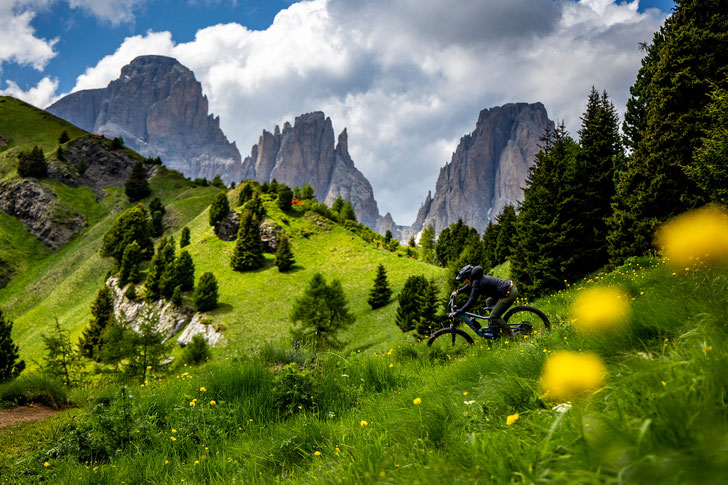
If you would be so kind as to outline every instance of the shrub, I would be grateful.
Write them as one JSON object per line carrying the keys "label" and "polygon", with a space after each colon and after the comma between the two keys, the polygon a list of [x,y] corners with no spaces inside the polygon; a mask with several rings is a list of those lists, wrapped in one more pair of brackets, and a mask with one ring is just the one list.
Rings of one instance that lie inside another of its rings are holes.
{"label": "shrub", "polygon": [[148,196],[151,192],[147,179],[146,171],[143,163],[141,160],[137,160],[134,165],[128,179],[125,184],[125,192],[130,201],[135,201],[140,200]]}
{"label": "shrub", "polygon": [[278,268],[279,272],[284,272],[289,270],[294,265],[295,261],[292,251],[289,237],[282,233],[281,234],[278,243],[278,247],[275,256],[275,264]]}
{"label": "shrub", "polygon": [[284,366],[274,380],[273,395],[274,406],[281,417],[288,417],[298,412],[312,409],[314,405],[313,399],[315,383],[314,379],[309,370],[298,370],[298,366],[294,362]]}
{"label": "shrub", "polygon": [[319,348],[328,346],[336,348],[342,345],[335,336],[343,326],[353,324],[354,318],[348,311],[346,299],[339,280],[333,280],[329,286],[320,273],[315,273],[303,295],[294,302],[291,314],[291,319],[299,328],[292,330],[294,338],[312,342],[315,348]]}
{"label": "shrub", "polygon": [[135,282],[139,275],[139,267],[142,258],[140,246],[136,241],[132,241],[126,248],[124,251],[119,272],[119,287],[125,286],[127,282]]}
{"label": "shrub", "polygon": [[180,248],[186,247],[186,246],[190,244],[190,229],[186,226],[182,229],[180,237]]}
{"label": "shrub", "polygon": [[230,211],[229,203],[227,196],[225,192],[220,192],[222,193],[218,194],[211,205],[209,213],[209,223],[211,226],[215,226],[227,216]]}
{"label": "shrub", "polygon": [[193,336],[189,344],[186,345],[182,353],[181,359],[183,363],[197,365],[207,362],[211,357],[211,352],[207,340],[202,335],[198,334]]}
{"label": "shrub", "polygon": [[278,196],[276,201],[279,208],[284,212],[288,212],[291,210],[293,197],[293,192],[287,185],[281,184],[278,187]]}
{"label": "shrub", "polygon": [[113,311],[113,301],[110,289],[105,284],[98,292],[96,297],[91,306],[91,319],[79,338],[78,347],[80,354],[90,359],[99,361],[100,350],[104,343],[102,337],[105,330],[112,322],[114,317]]}
{"label": "shrub", "polygon": [[11,334],[13,325],[13,322],[6,318],[0,309],[0,383],[16,377],[20,374],[25,367],[25,362],[19,359],[18,346],[13,342]]}
{"label": "shrub", "polygon": [[17,406],[24,405],[31,403],[40,403],[48,406],[57,409],[68,403],[68,390],[58,381],[46,375],[34,372],[34,373],[25,374],[11,381],[0,385],[0,402],[4,402],[11,403]]}
{"label": "shrub", "polygon": [[22,177],[30,177],[43,178],[47,176],[48,165],[44,155],[42,149],[36,145],[28,152],[21,152],[18,156],[18,174]]}

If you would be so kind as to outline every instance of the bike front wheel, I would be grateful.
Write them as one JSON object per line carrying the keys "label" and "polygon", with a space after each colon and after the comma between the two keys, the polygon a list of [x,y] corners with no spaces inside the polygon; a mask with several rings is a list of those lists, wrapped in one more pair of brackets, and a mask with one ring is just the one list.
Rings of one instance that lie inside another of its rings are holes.
{"label": "bike front wheel", "polygon": [[503,317],[507,324],[523,335],[540,334],[550,329],[550,323],[547,316],[540,310],[534,307],[524,305],[520,306],[512,307]]}
{"label": "bike front wheel", "polygon": [[430,337],[427,342],[428,347],[435,349],[440,349],[447,353],[451,353],[460,349],[464,349],[471,346],[474,342],[470,335],[464,331],[456,328],[446,327],[433,333]]}

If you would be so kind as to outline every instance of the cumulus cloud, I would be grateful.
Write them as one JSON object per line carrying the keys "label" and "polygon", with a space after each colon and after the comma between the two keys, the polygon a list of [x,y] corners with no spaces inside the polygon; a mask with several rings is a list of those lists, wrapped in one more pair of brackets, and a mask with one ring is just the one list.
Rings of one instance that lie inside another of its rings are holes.
{"label": "cumulus cloud", "polygon": [[639,42],[649,41],[666,16],[657,10],[638,12],[638,1],[594,0],[468,0],[455,4],[434,0],[316,0],[296,3],[277,15],[272,25],[264,31],[252,31],[235,23],[216,25],[200,30],[192,42],[176,44],[166,31],[127,38],[118,50],[81,75],[74,90],[101,87],[117,77],[121,68],[139,54],[171,55],[195,72],[226,135],[236,142],[244,157],[262,131],[309,111],[321,110],[331,117],[336,131],[348,127],[350,152],[358,168],[371,180],[381,212],[391,211],[399,224],[410,224],[428,191],[433,189],[440,168],[448,161],[461,136],[473,130],[480,110],[510,102],[543,102],[551,118],[565,123],[575,137],[590,87],[607,91],[616,107],[622,111],[640,64]]}
{"label": "cumulus cloud", "polygon": [[40,72],[45,66],[56,54],[54,47],[58,39],[49,40],[37,38],[31,22],[35,16],[34,11],[28,9],[32,7],[37,8],[43,6],[44,2],[0,1],[0,68],[4,62],[13,62],[18,64],[31,66]]}
{"label": "cumulus cloud", "polygon": [[134,11],[140,6],[147,2],[144,0],[68,0],[70,7],[83,10],[99,19],[110,23],[113,25],[129,22],[134,20]]}
{"label": "cumulus cloud", "polygon": [[59,97],[55,94],[58,88],[59,80],[48,77],[44,77],[36,86],[25,91],[18,86],[14,81],[7,81],[7,86],[5,90],[0,90],[0,94],[12,96],[38,107],[44,107],[52,103]]}

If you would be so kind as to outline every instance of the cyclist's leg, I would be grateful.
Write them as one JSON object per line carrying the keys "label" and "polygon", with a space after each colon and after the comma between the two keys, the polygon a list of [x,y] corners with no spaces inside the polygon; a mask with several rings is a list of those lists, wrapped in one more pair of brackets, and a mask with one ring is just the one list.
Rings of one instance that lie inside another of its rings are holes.
{"label": "cyclist's leg", "polygon": [[491,322],[499,326],[506,336],[510,334],[510,328],[502,317],[509,307],[514,303],[518,296],[518,292],[515,284],[511,289],[509,294],[505,297],[497,300],[493,309],[491,312]]}

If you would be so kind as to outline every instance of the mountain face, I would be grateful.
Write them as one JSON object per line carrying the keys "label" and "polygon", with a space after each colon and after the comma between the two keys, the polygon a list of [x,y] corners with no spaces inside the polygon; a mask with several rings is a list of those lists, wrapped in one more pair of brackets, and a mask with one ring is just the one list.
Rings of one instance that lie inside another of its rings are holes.
{"label": "mountain face", "polygon": [[539,141],[547,128],[554,128],[554,123],[548,118],[545,107],[540,103],[514,103],[481,111],[474,132],[462,137],[450,163],[441,169],[436,185],[434,197],[430,192],[422,205],[415,221],[409,231],[403,231],[404,235],[417,233],[432,224],[437,234],[459,218],[482,233],[489,222],[493,221],[506,205],[516,203],[523,200],[523,188],[530,168],[535,162]]}
{"label": "mountain face", "polygon": [[345,128],[335,141],[333,127],[330,119],[321,112],[313,112],[296,117],[293,127],[288,121],[284,124],[282,132],[277,125],[272,133],[264,130],[257,144],[252,147],[250,155],[243,160],[242,179],[255,179],[262,182],[274,179],[291,187],[309,184],[313,187],[317,200],[330,206],[339,196],[351,202],[359,222],[373,228],[377,228],[377,222],[381,219],[370,183],[356,167],[348,152],[348,136]]}
{"label": "mountain face", "polygon": [[211,180],[218,173],[226,183],[241,181],[242,166],[240,154],[235,144],[229,142],[219,126],[219,118],[208,114],[208,102],[192,72],[173,58],[158,56],[139,56],[122,69],[120,77],[105,88],[80,91],[66,96],[47,108],[48,111],[88,131],[101,133],[109,137],[122,136],[126,145],[146,157],[161,157],[165,166],[179,171],[189,178],[203,177]]}

